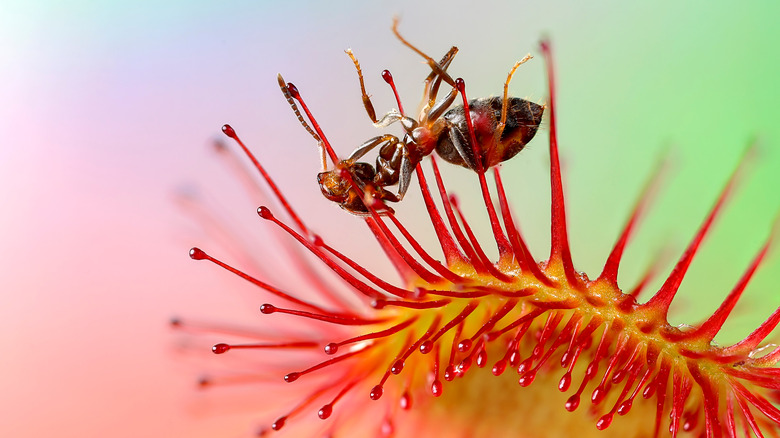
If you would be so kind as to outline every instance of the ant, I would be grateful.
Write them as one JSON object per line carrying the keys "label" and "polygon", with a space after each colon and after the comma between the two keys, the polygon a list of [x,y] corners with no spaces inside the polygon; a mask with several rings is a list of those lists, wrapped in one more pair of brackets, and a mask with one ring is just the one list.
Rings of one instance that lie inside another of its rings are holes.
{"label": "ant", "polygon": [[[382,201],[397,202],[401,200],[383,187],[399,182],[397,176],[393,182],[388,179],[377,178],[377,171],[368,163],[355,161],[379,144],[397,142],[397,138],[391,135],[378,136],[366,142],[360,147],[347,159],[339,160],[327,141],[322,134],[318,125],[300,98],[297,88],[291,83],[285,83],[280,73],[277,78],[282,92],[301,124],[313,138],[317,141],[320,152],[323,171],[318,174],[317,178],[322,194],[328,199],[336,203],[342,208],[356,215],[367,216],[372,213],[367,206],[374,204],[377,211],[381,214],[393,214],[393,209],[385,205]],[[293,99],[298,99],[315,127],[316,133],[306,122]],[[328,153],[332,161],[336,164],[334,169],[328,171],[327,160]]]}
{"label": "ant", "polygon": [[[462,88],[446,71],[459,48],[453,46],[438,63],[401,36],[396,18],[392,27],[393,34],[405,45],[425,59],[432,71],[425,80],[422,107],[417,120],[405,115],[390,72],[383,70],[382,77],[393,89],[399,110],[392,109],[379,120],[370,99],[366,92],[359,62],[350,50],[345,51],[353,62],[358,74],[363,103],[369,117],[376,127],[385,127],[399,121],[405,132],[403,139],[388,134],[375,137],[363,143],[347,158],[338,162],[333,170],[327,171],[324,142],[304,121],[293,100],[291,94],[290,84],[285,85],[280,75],[279,80],[282,91],[302,124],[320,145],[324,171],[318,174],[318,182],[324,196],[349,212],[359,215],[370,215],[369,206],[380,206],[379,213],[393,213],[392,209],[381,201],[400,202],[408,189],[413,171],[423,158],[435,151],[445,161],[480,172],[511,158],[521,151],[534,136],[541,122],[544,106],[522,99],[508,96],[508,86],[516,69],[531,58],[529,54],[513,66],[504,84],[503,98],[495,97],[473,99],[468,102],[469,118],[463,105],[452,106]],[[375,168],[368,163],[357,161],[370,151],[379,147]],[[436,99],[443,81],[453,89],[441,100]],[[398,183],[398,193],[394,194],[384,188]]]}

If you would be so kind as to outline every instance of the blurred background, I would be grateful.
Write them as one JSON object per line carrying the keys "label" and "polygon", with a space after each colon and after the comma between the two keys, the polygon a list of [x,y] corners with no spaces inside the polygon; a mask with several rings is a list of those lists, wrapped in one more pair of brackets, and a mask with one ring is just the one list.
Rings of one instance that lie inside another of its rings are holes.
{"label": "blurred background", "polygon": [[[228,389],[197,391],[198,376],[220,366],[209,350],[214,338],[176,334],[167,323],[172,316],[253,325],[265,296],[210,264],[191,262],[186,251],[195,244],[248,269],[276,271],[274,282],[295,291],[295,271],[277,255],[285,251],[254,211],[262,201],[245,192],[235,170],[211,146],[223,123],[231,123],[262,161],[307,222],[340,249],[392,280],[394,275],[358,220],[321,198],[314,178],[319,166],[314,140],[301,128],[277,88],[277,72],[296,84],[339,153],[345,154],[376,133],[362,107],[355,72],[343,50],[350,46],[359,58],[378,113],[396,105],[379,72],[391,69],[407,109],[417,105],[427,67],[390,34],[391,17],[401,16],[401,33],[437,59],[453,44],[461,49],[449,71],[466,79],[470,97],[498,95],[509,67],[528,52],[536,55],[540,36],[553,40],[558,76],[558,116],[574,261],[578,268],[596,276],[655,160],[667,150],[673,161],[662,191],[627,253],[620,281],[629,288],[659,251],[671,251],[664,274],[692,235],[749,142],[757,139],[762,151],[684,281],[672,322],[695,322],[715,309],[763,242],[780,205],[780,103],[779,6],[764,1],[704,2],[658,1],[639,6],[633,2],[520,1],[376,2],[195,2],[7,1],[0,2],[0,260],[0,343],[0,436],[19,437],[239,436],[269,416],[253,403],[263,395],[255,387],[234,398]],[[503,166],[503,176],[520,224],[538,258],[545,257],[549,243],[547,121],[536,139],[522,154]],[[727,342],[747,333],[780,304],[780,257],[775,253],[756,276],[720,341]],[[473,173],[445,165],[449,191],[458,192],[485,240],[490,238]],[[510,87],[513,95],[544,103],[547,95],[541,55],[519,69]],[[398,213],[410,225],[422,210],[414,184]],[[423,221],[411,226],[431,248],[430,226]]]}

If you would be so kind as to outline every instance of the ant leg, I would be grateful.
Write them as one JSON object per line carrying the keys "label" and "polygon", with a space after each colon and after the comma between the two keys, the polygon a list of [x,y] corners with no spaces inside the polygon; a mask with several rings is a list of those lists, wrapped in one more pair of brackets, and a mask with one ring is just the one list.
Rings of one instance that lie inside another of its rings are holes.
{"label": "ant leg", "polygon": [[278,74],[277,78],[281,90],[285,98],[301,124],[312,137],[317,141],[320,154],[321,164],[323,172],[327,170],[327,159],[325,146],[321,138],[315,133],[304,119],[301,114],[289,91],[289,90],[281,74]]}
{"label": "ant leg", "polygon": [[362,144],[351,153],[347,160],[351,161],[355,161],[359,159],[371,150],[382,144],[391,144],[398,143],[398,138],[392,135],[386,134],[387,135],[378,136],[368,140]]}
{"label": "ant leg", "polygon": [[385,127],[389,125],[398,121],[402,121],[408,118],[404,116],[394,109],[387,113],[380,119],[374,122],[374,127]]}
{"label": "ant leg", "polygon": [[471,147],[470,140],[466,138],[464,134],[455,126],[448,126],[445,130],[448,134],[450,141],[463,161],[463,165],[476,172],[479,173],[479,170],[481,161],[475,155],[474,147]]}
{"label": "ant leg", "polygon": [[395,202],[397,202],[402,200],[410,185],[412,175],[416,166],[409,157],[408,153],[405,149],[401,162],[399,176],[399,186],[397,198],[399,200]]}
{"label": "ant leg", "polygon": [[[426,78],[424,82],[425,83],[423,95],[423,101],[427,101],[427,108],[433,107],[442,79],[434,70]],[[446,71],[458,51],[458,47],[454,46],[442,57],[439,63],[443,71]]]}
{"label": "ant leg", "polygon": [[421,124],[424,125],[428,124],[430,121],[434,121],[438,119],[443,113],[447,109],[452,105],[458,93],[458,89],[453,88],[447,96],[432,107],[428,113],[424,114]]}
{"label": "ant leg", "polygon": [[[413,120],[408,118],[398,111],[394,109],[385,114],[381,119],[377,119],[375,110],[369,96],[366,92],[361,68],[357,59],[354,55],[350,48],[345,51],[352,60],[357,71],[360,85],[363,103],[369,117],[376,127],[385,127],[400,120],[403,123],[406,119]],[[403,125],[406,126],[411,122],[407,120]],[[390,85],[392,86],[395,93],[395,88],[393,84]],[[390,84],[392,81],[392,76],[390,76]],[[400,101],[398,101],[399,107],[400,109]],[[396,99],[398,100],[396,91]]]}
{"label": "ant leg", "polygon": [[321,142],[319,143],[318,144],[318,149],[320,154],[321,168],[323,172],[328,170],[327,162],[327,158],[326,151],[324,146]]}
{"label": "ant leg", "polygon": [[[401,198],[391,192],[380,186],[379,186],[368,189],[367,187],[366,193],[370,195],[371,198],[376,199],[383,201],[396,202],[400,202]],[[382,204],[377,211],[380,215],[385,214],[392,214],[394,213],[393,209],[386,205]]]}
{"label": "ant leg", "polygon": [[392,30],[396,37],[405,45],[425,59],[428,64],[434,72],[442,78],[445,82],[454,87],[455,87],[455,82],[447,72],[428,55],[421,51],[402,37],[398,31],[398,26],[399,20],[397,16],[393,20]]}
{"label": "ant leg", "polygon": [[[451,92],[444,100],[437,105],[435,101],[442,81],[441,76],[432,71],[426,79],[420,111],[420,124],[424,125],[428,124],[429,120],[435,120],[441,114],[440,112],[449,107],[454,100],[456,93]],[[445,72],[453,58],[458,51],[457,47],[453,46],[442,59],[439,64]],[[433,113],[434,117],[430,117]]]}
{"label": "ant leg", "polygon": [[364,80],[359,62],[350,48],[344,51],[351,59],[356,69],[358,75],[361,91],[363,104],[366,111],[368,115],[372,122],[376,124],[378,121],[375,110],[369,96],[366,91],[364,83]]}
{"label": "ant leg", "polygon": [[515,63],[510,71],[504,84],[503,93],[501,117],[500,121],[494,134],[494,142],[498,142],[505,128],[508,108],[508,87],[514,74],[518,67],[532,58],[532,57],[529,53],[519,61]]}

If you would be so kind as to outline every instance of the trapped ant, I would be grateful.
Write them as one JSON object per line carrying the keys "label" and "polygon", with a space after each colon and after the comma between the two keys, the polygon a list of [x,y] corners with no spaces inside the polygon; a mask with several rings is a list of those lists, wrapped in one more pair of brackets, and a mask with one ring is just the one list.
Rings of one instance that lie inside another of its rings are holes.
{"label": "trapped ant", "polygon": [[[379,136],[368,141],[348,158],[340,161],[322,133],[317,123],[301,99],[297,89],[292,83],[285,83],[280,73],[277,79],[282,92],[301,124],[317,142],[319,146],[323,171],[318,174],[317,178],[322,194],[328,199],[336,203],[342,208],[354,214],[365,216],[371,213],[367,206],[374,204],[375,210],[380,213],[393,213],[393,209],[385,205],[382,201],[399,202],[398,197],[382,187],[393,184],[385,181],[376,182],[377,178],[377,173],[370,163],[356,162],[364,153],[381,143],[395,140],[397,143],[397,138],[391,135]],[[317,132],[313,130],[304,119],[293,98],[300,102]],[[328,171],[327,160],[327,154],[336,165],[334,169]]]}
{"label": "trapped ant", "polygon": [[[400,123],[405,132],[402,140],[390,134],[375,137],[363,143],[346,159],[337,162],[333,170],[327,171],[325,149],[335,158],[328,145],[306,124],[291,97],[292,89],[279,77],[282,90],[301,123],[320,145],[324,171],[318,174],[318,182],[324,196],[349,212],[359,215],[370,214],[369,206],[379,206],[379,213],[392,212],[382,201],[398,202],[402,200],[410,184],[412,173],[420,161],[435,150],[446,161],[482,173],[487,169],[511,158],[521,151],[534,136],[541,122],[544,106],[520,98],[508,97],[508,86],[516,69],[532,57],[527,56],[513,66],[504,84],[503,98],[495,97],[474,99],[465,104],[451,108],[459,92],[464,91],[462,79],[454,80],[446,71],[458,50],[454,45],[439,63],[404,39],[397,30],[397,18],[392,25],[393,34],[405,45],[424,58],[432,70],[425,81],[422,106],[417,120],[405,115],[391,75],[386,69],[382,77],[393,89],[399,110],[392,109],[379,120],[366,90],[360,65],[351,50],[346,50],[357,70],[364,107],[375,126],[384,127],[396,122]],[[368,163],[356,161],[378,146],[379,151],[374,168]],[[442,81],[453,87],[442,100],[436,101]],[[398,183],[398,193],[394,194],[384,188]],[[304,109],[320,134],[319,129],[304,105]],[[295,89],[293,97],[303,104]]]}

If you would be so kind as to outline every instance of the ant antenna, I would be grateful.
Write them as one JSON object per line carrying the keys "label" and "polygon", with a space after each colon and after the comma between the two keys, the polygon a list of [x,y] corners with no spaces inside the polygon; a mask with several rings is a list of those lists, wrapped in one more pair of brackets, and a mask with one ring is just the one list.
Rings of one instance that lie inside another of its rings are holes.
{"label": "ant antenna", "polygon": [[446,82],[451,86],[456,87],[455,82],[447,72],[443,69],[428,55],[417,48],[402,37],[398,30],[398,25],[400,20],[398,17],[394,17],[393,21],[392,30],[396,37],[405,45],[424,58],[433,71],[441,77]]}
{"label": "ant antenna", "polygon": [[[301,124],[306,130],[317,142],[321,158],[322,171],[327,171],[327,159],[324,145],[319,135],[315,133],[304,119],[301,114],[289,91],[289,90],[281,74],[278,74],[277,78],[281,90],[288,103],[294,112],[297,118]],[[361,79],[361,87],[362,85],[362,77]]]}
{"label": "ant antenna", "polygon": [[521,65],[533,58],[530,54],[528,54],[520,60],[516,62],[508,74],[503,89],[502,109],[501,114],[501,118],[494,136],[496,140],[500,139],[506,124],[507,113],[508,109],[508,87],[516,70]]}

